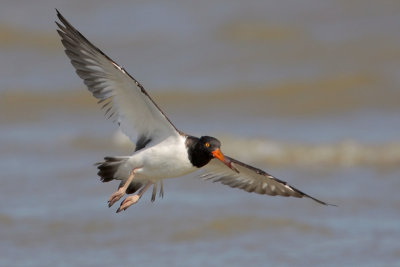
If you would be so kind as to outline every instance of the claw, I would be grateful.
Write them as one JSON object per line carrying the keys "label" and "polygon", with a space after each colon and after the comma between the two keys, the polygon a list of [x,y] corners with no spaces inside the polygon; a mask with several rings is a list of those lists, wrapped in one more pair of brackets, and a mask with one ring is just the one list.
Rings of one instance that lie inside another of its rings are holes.
{"label": "claw", "polygon": [[123,202],[121,202],[120,206],[117,210],[116,213],[118,213],[124,210],[125,210],[132,205],[138,202],[141,196],[139,195],[128,196]]}
{"label": "claw", "polygon": [[124,188],[121,187],[118,191],[111,195],[111,196],[108,202],[108,207],[110,207],[114,204],[119,200],[120,200],[125,193],[126,189],[125,191]]}

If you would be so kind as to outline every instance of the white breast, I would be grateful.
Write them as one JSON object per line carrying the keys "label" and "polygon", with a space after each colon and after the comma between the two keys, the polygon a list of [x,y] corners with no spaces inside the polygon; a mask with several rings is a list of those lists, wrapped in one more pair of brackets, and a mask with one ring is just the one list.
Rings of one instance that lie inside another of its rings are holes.
{"label": "white breast", "polygon": [[152,180],[158,180],[166,178],[175,178],[195,171],[198,169],[192,165],[188,157],[187,149],[185,143],[186,137],[178,135],[180,136],[171,136],[157,144],[153,144],[149,143],[149,147],[143,149],[138,151],[130,157],[124,169],[129,173],[135,168],[141,167],[137,171],[138,174]]}

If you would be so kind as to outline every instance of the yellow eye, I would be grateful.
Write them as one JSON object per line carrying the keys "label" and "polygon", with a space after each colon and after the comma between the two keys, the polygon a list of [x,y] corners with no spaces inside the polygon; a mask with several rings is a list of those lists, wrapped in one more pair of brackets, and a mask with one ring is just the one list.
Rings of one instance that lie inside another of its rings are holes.
{"label": "yellow eye", "polygon": [[208,142],[206,143],[205,144],[205,145],[207,148],[210,147],[210,143]]}

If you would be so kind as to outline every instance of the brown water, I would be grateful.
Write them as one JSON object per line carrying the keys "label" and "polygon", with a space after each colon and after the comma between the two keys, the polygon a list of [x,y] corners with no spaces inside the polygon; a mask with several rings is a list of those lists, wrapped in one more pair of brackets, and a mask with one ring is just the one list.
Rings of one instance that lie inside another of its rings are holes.
{"label": "brown water", "polygon": [[[1,170],[0,205],[0,266],[92,266],[145,264],[151,266],[250,265],[400,266],[400,195],[400,81],[400,4],[396,1],[204,1],[193,3],[182,1],[140,1],[136,3],[121,1],[85,1],[75,4],[62,0],[54,1],[43,0],[32,2],[2,1],[0,12],[0,166]],[[108,209],[106,201],[118,184],[99,182],[93,163],[108,155],[127,155],[134,148],[111,122],[104,119],[101,111],[74,72],[63,52],[56,33],[54,7],[58,9],[90,39],[141,81],[177,127],[191,134],[217,136],[222,142],[225,153],[266,170],[311,195],[339,206],[335,208],[318,205],[309,200],[262,196],[203,181],[194,175],[165,181],[165,197],[152,204],[147,194],[138,204],[122,214],[115,214],[115,208]]]}

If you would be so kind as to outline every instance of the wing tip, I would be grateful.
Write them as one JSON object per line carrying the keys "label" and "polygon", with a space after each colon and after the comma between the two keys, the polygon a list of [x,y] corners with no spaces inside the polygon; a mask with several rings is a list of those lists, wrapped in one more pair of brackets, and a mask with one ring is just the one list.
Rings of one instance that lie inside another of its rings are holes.
{"label": "wing tip", "polygon": [[56,12],[56,14],[59,20],[61,21],[65,20],[65,19],[62,14],[61,14],[57,8],[55,8]]}
{"label": "wing tip", "polygon": [[322,205],[329,206],[338,207],[338,205],[333,204],[322,201],[304,193],[303,192],[303,196],[304,196],[313,200],[318,203]]}

